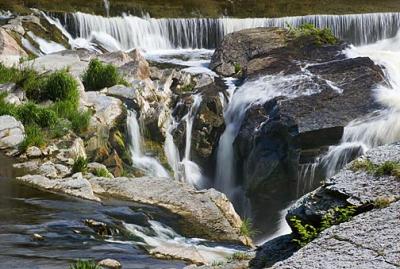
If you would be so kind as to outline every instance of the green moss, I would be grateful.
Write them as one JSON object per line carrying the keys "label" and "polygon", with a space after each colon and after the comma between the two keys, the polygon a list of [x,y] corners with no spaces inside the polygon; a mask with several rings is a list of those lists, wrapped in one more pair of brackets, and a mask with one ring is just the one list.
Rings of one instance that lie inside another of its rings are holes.
{"label": "green moss", "polygon": [[166,168],[167,170],[172,171],[171,167],[169,165],[168,160],[165,154],[164,148],[163,148],[162,144],[159,143],[155,141],[149,139],[145,139],[144,142],[144,148],[146,152],[151,153],[156,156],[162,165],[162,166]]}
{"label": "green moss", "polygon": [[350,169],[355,172],[358,171],[364,171],[368,173],[372,174],[377,177],[386,176],[393,176],[397,178],[398,179],[400,179],[400,162],[392,161],[386,161],[380,165],[373,164],[369,159],[359,159],[352,162]]}
{"label": "green moss", "polygon": [[67,100],[73,103],[77,104],[79,100],[79,96],[78,87],[77,81],[65,70],[60,70],[62,71],[57,71],[49,75],[43,89],[42,95],[43,95],[42,99],[46,100],[57,101],[65,101]]}
{"label": "green moss", "polygon": [[394,203],[394,199],[393,199],[389,197],[378,197],[374,202],[374,204],[373,202],[375,208],[385,208],[389,206],[393,201]]}
{"label": "green moss", "polygon": [[296,237],[297,238],[293,239],[293,242],[297,243],[301,248],[313,240],[317,237],[319,233],[317,229],[313,226],[309,224],[303,224],[301,220],[296,217],[294,217],[290,219],[291,224],[294,229],[296,233]]}
{"label": "green moss", "polygon": [[235,63],[234,66],[234,70],[235,74],[238,74],[242,72],[242,68],[240,64],[241,63]]}
{"label": "green moss", "polygon": [[126,85],[127,83],[121,76],[118,72],[117,68],[110,64],[104,64],[97,59],[94,59],[90,61],[88,68],[84,74],[82,80],[86,90],[91,91],[98,91],[118,84],[122,84]]}
{"label": "green moss", "polygon": [[368,159],[357,159],[351,163],[350,169],[354,172],[361,171],[359,170],[370,172],[374,172],[375,168],[375,165]]}

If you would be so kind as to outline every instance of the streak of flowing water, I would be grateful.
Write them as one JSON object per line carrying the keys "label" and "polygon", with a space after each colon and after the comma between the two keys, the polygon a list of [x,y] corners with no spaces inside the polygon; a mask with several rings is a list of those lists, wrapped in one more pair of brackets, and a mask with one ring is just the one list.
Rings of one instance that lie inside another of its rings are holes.
{"label": "streak of flowing water", "polygon": [[110,15],[110,1],[108,0],[103,0],[104,5],[106,12],[107,17],[111,16]]}
{"label": "streak of flowing water", "polygon": [[146,176],[165,177],[169,177],[169,175],[165,168],[154,158],[147,156],[143,155],[142,144],[142,136],[140,130],[140,126],[138,122],[136,112],[132,111],[128,111],[127,123],[128,129],[128,135],[131,141],[130,145],[130,149],[132,157],[133,166],[145,172]]}
{"label": "streak of flowing water", "polygon": [[383,40],[371,45],[350,48],[347,52],[348,57],[358,57],[360,56],[369,57],[377,64],[384,66],[384,70],[388,85],[381,85],[375,89],[375,95],[376,99],[385,109],[373,113],[365,118],[354,120],[345,127],[341,143],[339,145],[331,147],[326,155],[321,158],[321,163],[323,166],[327,177],[333,176],[336,172],[353,159],[363,154],[368,150],[378,146],[395,142],[400,140],[400,37],[400,32],[394,38]]}
{"label": "streak of flowing water", "polygon": [[113,17],[109,18],[76,12],[64,18],[64,25],[74,36],[90,40],[93,32],[107,34],[119,42],[123,49],[142,48],[148,50],[182,48],[215,48],[226,34],[245,29],[257,27],[284,27],[288,24],[296,26],[306,23],[311,23],[321,28],[327,27],[333,30],[335,35],[354,44],[365,44],[372,43],[385,38],[393,37],[400,28],[400,13],[379,13],[344,15],[316,15],[276,18],[249,18],[245,19],[227,18],[193,18],[171,19],[155,19],[148,17],[138,17],[126,15],[121,17]]}
{"label": "streak of flowing water", "polygon": [[184,154],[182,160],[180,159],[179,152],[174,142],[172,134],[173,130],[177,127],[178,124],[172,116],[171,117],[169,127],[167,132],[166,137],[164,148],[165,153],[167,157],[168,162],[174,172],[175,179],[179,180],[183,180],[198,188],[202,188],[205,184],[201,169],[196,163],[192,161],[190,155],[191,155],[192,133],[194,120],[197,114],[199,108],[202,101],[202,96],[199,94],[194,94],[193,97],[193,102],[188,112],[182,119],[182,121],[185,121],[186,127],[185,149]]}
{"label": "streak of flowing water", "polygon": [[[206,262],[210,264],[214,262],[222,262],[239,250],[222,246],[206,246],[206,240],[194,238],[187,238],[180,235],[170,228],[157,221],[149,221],[151,227],[144,227],[133,224],[124,224],[125,228],[135,236],[141,238],[143,241],[143,246],[148,249],[151,249],[156,252],[159,251],[164,252],[169,251],[172,253],[177,252],[186,253],[191,256],[187,258],[194,258],[194,255],[206,260]],[[190,251],[186,250],[190,249]]]}
{"label": "streak of flowing water", "polygon": [[[220,139],[217,155],[217,166],[215,183],[217,188],[225,193],[232,198],[236,189],[235,184],[236,177],[235,172],[233,143],[239,131],[246,113],[247,109],[256,104],[262,104],[278,96],[284,96],[291,98],[301,95],[307,95],[321,91],[318,85],[312,82],[312,76],[308,73],[298,75],[291,75],[287,76],[281,75],[269,75],[261,77],[255,80],[248,81],[235,90],[231,95],[230,101],[224,112],[224,116],[226,128]],[[303,83],[306,81],[310,83]]]}

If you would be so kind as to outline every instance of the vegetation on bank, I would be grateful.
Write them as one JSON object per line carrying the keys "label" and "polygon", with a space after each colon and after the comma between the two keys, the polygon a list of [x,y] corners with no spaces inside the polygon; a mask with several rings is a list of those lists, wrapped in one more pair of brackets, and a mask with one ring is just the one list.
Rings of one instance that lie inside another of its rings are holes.
{"label": "vegetation on bank", "polygon": [[393,176],[397,179],[400,180],[400,162],[391,161],[387,161],[379,165],[373,163],[368,159],[358,159],[352,162],[350,169],[355,172],[360,171],[364,171],[377,177],[386,176]]}
{"label": "vegetation on bank", "polygon": [[118,84],[127,85],[127,83],[118,72],[117,68],[111,64],[105,64],[101,62],[97,59],[90,60],[89,66],[82,78],[82,81],[87,91],[98,91]]}
{"label": "vegetation on bank", "polygon": [[[268,1],[254,0],[206,0],[202,1],[190,0],[138,0],[134,1],[126,0],[113,0],[111,3],[111,15],[119,15],[124,12],[141,16],[142,14],[147,12],[153,17],[218,17],[222,16],[243,17],[274,17],[293,16],[315,14],[343,14],[356,13],[379,12],[393,12],[400,11],[400,2],[396,0],[364,0],[344,1],[346,0],[329,1],[307,0],[303,1],[289,0],[272,0]],[[106,14],[103,2],[96,0],[81,1],[77,0],[14,0],[12,1],[0,1],[0,9],[11,10],[24,13],[29,13],[29,8],[37,8],[55,12],[68,12],[79,11],[104,15]]]}
{"label": "vegetation on bank", "polygon": [[101,269],[101,267],[97,265],[94,261],[88,260],[79,260],[77,261],[68,268],[71,269]]}
{"label": "vegetation on bank", "polygon": [[331,209],[323,216],[318,226],[314,226],[310,224],[304,224],[298,217],[293,217],[290,219],[291,225],[295,232],[296,238],[292,240],[301,247],[305,246],[307,244],[313,240],[323,231],[329,228],[334,225],[337,225],[341,223],[346,222],[350,220],[355,216],[357,211],[354,206],[341,207],[343,208],[338,207]]}
{"label": "vegetation on bank", "polygon": [[18,105],[11,104],[6,101],[7,94],[0,94],[0,115],[10,115],[21,121],[25,127],[26,131],[26,139],[21,145],[21,150],[24,150],[30,146],[44,147],[48,139],[63,137],[70,129],[79,135],[87,130],[92,112],[84,112],[79,110],[79,94],[76,80],[65,70],[59,71],[49,74],[39,74],[33,70],[28,68],[22,69],[14,68],[10,68],[0,65],[0,83],[14,83],[25,92],[29,102]]}

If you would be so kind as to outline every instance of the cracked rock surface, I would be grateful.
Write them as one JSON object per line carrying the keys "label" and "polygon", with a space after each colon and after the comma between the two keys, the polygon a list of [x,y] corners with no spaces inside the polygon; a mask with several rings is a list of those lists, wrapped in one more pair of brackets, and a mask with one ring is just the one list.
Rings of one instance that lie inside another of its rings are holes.
{"label": "cracked rock surface", "polygon": [[399,227],[400,223],[400,202],[395,202],[388,207],[383,209],[378,209],[359,215],[352,220],[337,226],[332,227],[323,232],[320,237],[297,252],[290,258],[274,265],[272,269],[308,269],[353,268],[372,269],[376,268],[385,269],[392,269],[400,267],[400,231]]}

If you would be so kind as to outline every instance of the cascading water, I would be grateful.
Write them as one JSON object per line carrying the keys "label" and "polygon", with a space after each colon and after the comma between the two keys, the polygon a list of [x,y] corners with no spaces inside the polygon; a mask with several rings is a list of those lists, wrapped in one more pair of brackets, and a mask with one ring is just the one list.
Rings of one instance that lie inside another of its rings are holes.
{"label": "cascading water", "polygon": [[306,23],[311,23],[321,28],[327,27],[331,29],[335,35],[354,44],[365,44],[372,43],[385,38],[393,37],[400,28],[400,13],[380,13],[345,15],[316,15],[276,18],[251,18],[247,19],[219,18],[155,19],[147,17],[141,18],[127,15],[120,17],[107,18],[78,12],[67,16],[64,22],[66,29],[75,36],[90,40],[94,33],[106,34],[120,43],[122,49],[142,48],[148,50],[155,50],[179,48],[215,48],[226,34],[244,29],[258,27],[284,27],[288,24],[296,26]]}
{"label": "cascading water", "polygon": [[341,143],[339,145],[330,147],[328,153],[321,158],[320,163],[325,171],[326,177],[331,177],[340,169],[349,162],[355,158],[363,154],[368,150],[378,146],[395,142],[400,140],[400,123],[398,119],[400,118],[400,31],[395,38],[380,41],[374,44],[357,47],[353,47],[346,52],[349,57],[357,57],[361,56],[370,57],[375,63],[385,66],[384,70],[387,80],[387,86],[379,86],[375,91],[376,100],[386,108],[376,112],[362,119],[358,119],[348,124],[345,128]]}
{"label": "cascading water", "polygon": [[173,170],[175,179],[184,180],[194,186],[201,188],[204,186],[204,178],[201,171],[200,167],[196,163],[192,161],[190,155],[191,155],[192,133],[194,120],[199,108],[202,101],[202,97],[201,94],[195,94],[193,97],[193,102],[188,112],[181,120],[186,122],[186,127],[185,150],[182,160],[180,160],[179,152],[173,140],[172,131],[177,127],[178,123],[171,117],[170,125],[167,132],[166,137],[164,148],[167,158],[169,164]]}
{"label": "cascading water", "polygon": [[128,135],[131,141],[130,145],[130,149],[132,157],[133,166],[143,171],[147,176],[164,177],[169,177],[169,175],[165,168],[154,158],[144,155],[142,149],[142,136],[140,130],[140,126],[138,122],[136,112],[132,111],[128,111],[127,123],[128,131]]}
{"label": "cascading water", "polygon": [[[231,97],[228,105],[225,109],[224,116],[226,128],[220,139],[217,154],[217,166],[215,184],[216,188],[222,191],[232,199],[237,189],[235,183],[236,177],[235,172],[233,143],[239,131],[245,116],[247,109],[256,104],[262,104],[278,96],[284,96],[291,98],[301,95],[307,95],[318,92],[321,90],[316,84],[312,82],[312,76],[309,72],[299,75],[291,75],[287,76],[281,75],[269,75],[261,77],[255,80],[248,81],[234,91]],[[297,87],[300,81],[307,86],[301,87]],[[309,81],[310,83],[303,83]]]}
{"label": "cascading water", "polygon": [[103,0],[104,5],[106,12],[107,17],[111,16],[110,15],[110,1],[108,0]]}

